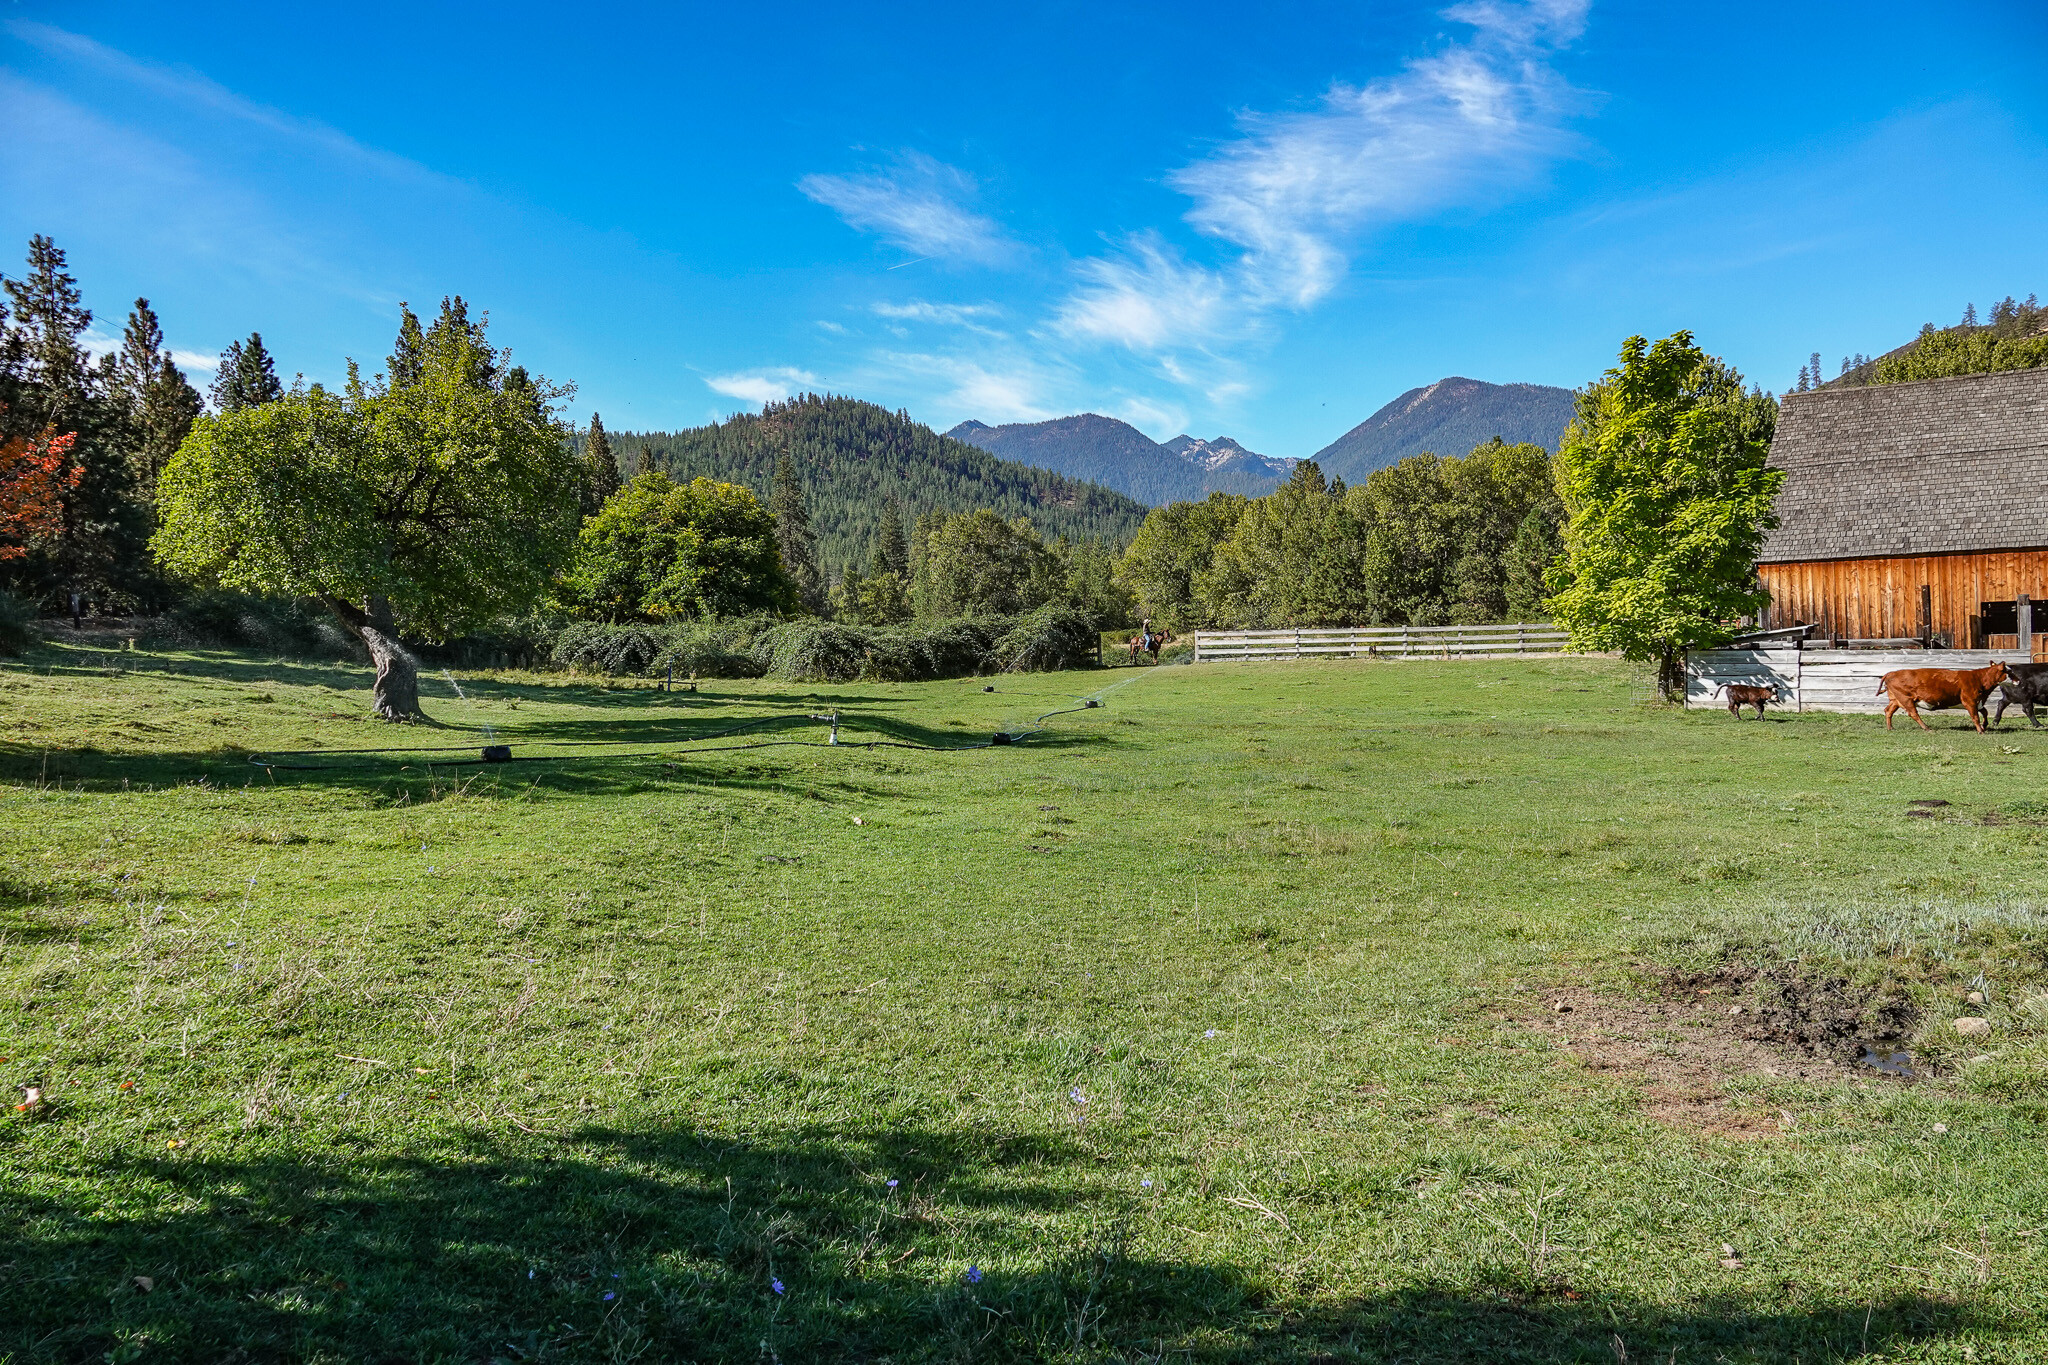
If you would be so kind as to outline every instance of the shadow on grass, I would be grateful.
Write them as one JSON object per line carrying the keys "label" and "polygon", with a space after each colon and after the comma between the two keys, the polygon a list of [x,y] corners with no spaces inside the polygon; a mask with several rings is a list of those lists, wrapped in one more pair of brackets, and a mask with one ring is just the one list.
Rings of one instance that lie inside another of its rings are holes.
{"label": "shadow on grass", "polygon": [[[119,751],[90,747],[64,748],[0,742],[0,782],[101,791],[144,791],[200,782],[238,787],[249,784],[318,785],[422,799],[462,786],[473,796],[518,795],[539,780],[550,790],[589,795],[645,790],[651,781],[732,781],[733,774],[782,766],[807,751],[825,750],[842,759],[857,753],[900,753],[891,744],[948,752],[979,752],[996,727],[932,726],[887,714],[840,709],[841,743],[826,744],[827,726],[803,711],[760,717],[760,723],[739,728],[751,717],[723,709],[689,717],[625,722],[548,720],[529,733],[503,726],[489,736],[452,728],[393,728],[367,737],[384,743],[346,743],[329,750],[253,750],[226,745],[210,750]],[[1027,736],[1021,743],[1033,749],[1065,750],[1111,743],[1107,734],[1055,728]],[[480,761],[486,741],[510,746],[514,761],[500,764]],[[275,762],[274,768],[251,761],[258,757]]]}
{"label": "shadow on grass", "polygon": [[[347,1132],[313,1150],[262,1141],[250,1157],[109,1158],[72,1172],[66,1195],[14,1193],[0,1226],[0,1260],[11,1292],[0,1343],[17,1360],[788,1360],[1191,1360],[1614,1361],[1617,1336],[1632,1359],[1723,1360],[1854,1359],[1929,1337],[1999,1330],[1966,1307],[1922,1297],[1791,1308],[1774,1289],[1725,1293],[1685,1310],[1506,1277],[1469,1287],[1422,1286],[1301,1308],[1276,1299],[1239,1265],[1132,1254],[1131,1233],[1150,1213],[1124,1196],[1082,1196],[1091,1156],[1060,1140],[916,1131],[804,1132],[753,1142],[672,1130],[584,1130],[563,1141],[472,1134],[436,1156],[353,1155],[368,1136]],[[1062,1237],[1046,1220],[1063,1215],[1093,1230]]]}

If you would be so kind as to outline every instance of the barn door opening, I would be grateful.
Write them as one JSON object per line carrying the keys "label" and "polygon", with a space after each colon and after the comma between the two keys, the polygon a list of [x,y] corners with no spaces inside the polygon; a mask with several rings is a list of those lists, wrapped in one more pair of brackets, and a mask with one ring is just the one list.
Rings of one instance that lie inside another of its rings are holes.
{"label": "barn door opening", "polygon": [[[2020,625],[2017,600],[1981,602],[1977,621],[1975,647],[1996,650],[2013,650],[2019,647]],[[2030,600],[2029,609],[2032,643],[2038,651],[2048,630],[2048,602]]]}

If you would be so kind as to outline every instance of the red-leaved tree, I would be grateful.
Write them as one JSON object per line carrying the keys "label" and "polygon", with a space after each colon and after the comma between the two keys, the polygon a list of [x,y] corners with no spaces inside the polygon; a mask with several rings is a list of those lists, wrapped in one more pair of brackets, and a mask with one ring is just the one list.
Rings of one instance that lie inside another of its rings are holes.
{"label": "red-leaved tree", "polygon": [[76,433],[57,434],[48,427],[36,438],[20,437],[0,445],[0,561],[24,557],[31,539],[57,532],[61,527],[62,497],[77,487],[84,472],[67,459]]}

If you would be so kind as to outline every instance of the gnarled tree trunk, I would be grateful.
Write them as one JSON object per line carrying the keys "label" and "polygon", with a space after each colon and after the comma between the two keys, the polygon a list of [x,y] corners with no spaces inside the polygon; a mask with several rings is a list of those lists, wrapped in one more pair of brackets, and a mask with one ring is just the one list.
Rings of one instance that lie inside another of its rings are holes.
{"label": "gnarled tree trunk", "polygon": [[426,720],[419,702],[417,662],[399,642],[388,601],[373,597],[367,611],[335,597],[323,595],[321,600],[363,642],[377,670],[373,691],[373,711],[386,721],[405,722]]}

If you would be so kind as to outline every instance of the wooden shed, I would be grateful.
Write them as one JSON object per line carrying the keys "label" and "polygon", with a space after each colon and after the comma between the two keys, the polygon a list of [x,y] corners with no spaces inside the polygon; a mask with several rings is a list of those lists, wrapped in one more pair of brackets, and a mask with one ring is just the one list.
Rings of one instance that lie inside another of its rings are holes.
{"label": "wooden shed", "polygon": [[1787,476],[1776,506],[1780,521],[1759,558],[1758,572],[1772,596],[1762,626],[1817,625],[1817,643],[2026,650],[2035,658],[2048,654],[2048,367],[2021,371],[1788,394],[1783,400],[1770,462]]}

